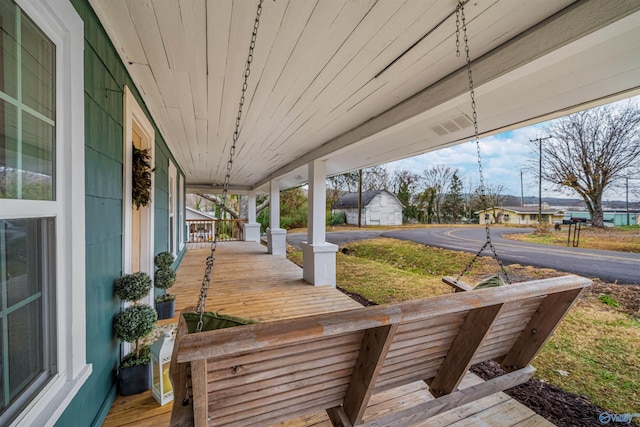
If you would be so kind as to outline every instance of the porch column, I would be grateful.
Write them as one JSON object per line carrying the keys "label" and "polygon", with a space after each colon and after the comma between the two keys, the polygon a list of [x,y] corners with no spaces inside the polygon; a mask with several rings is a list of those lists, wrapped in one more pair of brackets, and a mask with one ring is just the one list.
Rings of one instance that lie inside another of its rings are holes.
{"label": "porch column", "polygon": [[308,225],[307,242],[302,242],[303,260],[303,278],[308,282],[314,285],[323,285],[336,286],[336,253],[338,249],[337,245],[326,242],[326,160],[314,160],[308,164],[309,187],[308,192]]}
{"label": "porch column", "polygon": [[270,183],[270,226],[267,230],[268,253],[275,255],[286,255],[286,230],[280,228],[280,195],[279,180],[272,180]]}
{"label": "porch column", "polygon": [[251,241],[260,242],[260,224],[256,220],[256,191],[254,190],[248,192],[248,222],[244,224],[244,241]]}

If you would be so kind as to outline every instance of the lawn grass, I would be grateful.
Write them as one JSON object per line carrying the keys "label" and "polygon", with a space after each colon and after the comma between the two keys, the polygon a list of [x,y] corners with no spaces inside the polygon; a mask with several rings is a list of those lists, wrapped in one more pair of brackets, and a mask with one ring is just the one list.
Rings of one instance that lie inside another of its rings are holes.
{"label": "lawn grass", "polygon": [[[580,233],[578,246],[583,248],[609,250],[625,252],[640,253],[640,226],[635,225],[633,226],[628,226],[600,229],[588,227],[582,227]],[[568,226],[565,225],[561,231],[546,230],[542,231],[536,231],[532,233],[521,233],[502,236],[515,240],[542,244],[546,244],[560,246],[567,246],[568,232]],[[570,240],[573,241],[573,228]]]}
{"label": "lawn grass", "polygon": [[[573,308],[535,360],[534,365],[538,371],[535,377],[545,380],[570,392],[588,396],[591,402],[615,413],[632,413],[640,408],[640,322],[612,304],[613,298],[600,298],[594,293],[590,292]],[[442,275],[456,276],[473,256],[465,253],[428,247],[419,244],[391,239],[375,239],[346,245],[348,255],[337,253],[337,285],[350,292],[356,293],[376,303],[387,303],[434,296],[450,292],[450,288],[441,282]],[[489,273],[498,271],[495,261],[483,256],[475,264],[470,274],[462,280],[474,284]],[[528,267],[510,266],[509,273],[517,276],[514,281],[554,276],[563,274],[549,269],[533,269]],[[289,258],[301,265],[302,259],[300,251],[290,250]],[[560,375],[558,371],[568,372],[567,376]]]}

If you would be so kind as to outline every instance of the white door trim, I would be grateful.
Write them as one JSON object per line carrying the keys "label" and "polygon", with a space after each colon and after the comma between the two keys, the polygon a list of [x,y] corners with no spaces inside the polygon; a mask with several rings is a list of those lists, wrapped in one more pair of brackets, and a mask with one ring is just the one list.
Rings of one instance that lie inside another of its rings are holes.
{"label": "white door trim", "polygon": [[[151,165],[155,166],[155,131],[151,123],[138,103],[129,88],[124,86],[124,111],[123,170],[123,274],[132,273],[131,268],[132,248],[131,244],[132,234],[132,213],[133,204],[131,196],[132,190],[132,152],[131,148],[134,126],[142,132],[145,143],[144,149],[150,148]],[[146,272],[153,278],[154,266],[153,262],[154,254],[154,202],[155,178],[152,172],[151,177],[152,196],[149,204],[145,207],[139,207],[142,213],[140,224],[140,237],[141,243],[140,270]],[[153,306],[153,291],[141,301]]]}

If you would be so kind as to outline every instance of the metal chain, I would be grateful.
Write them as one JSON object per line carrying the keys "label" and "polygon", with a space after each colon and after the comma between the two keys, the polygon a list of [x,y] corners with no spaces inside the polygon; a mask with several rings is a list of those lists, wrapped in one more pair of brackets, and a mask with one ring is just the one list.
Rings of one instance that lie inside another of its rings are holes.
{"label": "metal chain", "polygon": [[[222,208],[226,207],[226,201],[229,188],[229,184],[236,148],[236,144],[240,134],[240,128],[243,109],[245,101],[245,96],[248,86],[248,79],[251,72],[250,68],[253,60],[253,54],[256,42],[262,9],[263,0],[259,0],[256,13],[253,30],[244,72],[244,77],[238,111],[235,123],[235,128],[229,153],[229,158],[227,162],[222,194],[221,203]],[[217,239],[221,229],[221,221],[217,221],[211,246],[211,254],[207,257],[205,273],[203,279],[196,311],[200,314],[200,318],[196,328],[197,332],[201,332],[203,324],[203,316],[206,306],[206,300],[211,278],[211,273],[214,263],[217,244]]]}
{"label": "metal chain", "polygon": [[[466,56],[466,67],[471,101],[472,115],[479,173],[480,179],[480,197],[483,210],[487,211],[487,204],[481,156],[478,122],[476,106],[474,85],[472,73],[470,54],[465,16],[463,3],[459,2],[456,8],[456,55],[460,57],[460,27],[462,30]],[[498,254],[491,240],[489,221],[485,220],[485,226],[486,242],[476,254],[467,266],[463,270],[455,281],[460,280],[469,270],[487,246],[489,246],[505,277],[505,278],[510,285],[511,281],[503,263]]]}

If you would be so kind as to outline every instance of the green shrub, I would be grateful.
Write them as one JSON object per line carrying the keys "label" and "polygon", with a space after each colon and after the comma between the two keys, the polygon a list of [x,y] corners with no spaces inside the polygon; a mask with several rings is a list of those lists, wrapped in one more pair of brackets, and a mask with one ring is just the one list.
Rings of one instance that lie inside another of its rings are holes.
{"label": "green shrub", "polygon": [[146,345],[141,345],[139,350],[139,354],[137,357],[134,351],[123,357],[120,367],[123,368],[127,368],[140,365],[145,365],[150,363],[151,361],[150,346]]}
{"label": "green shrub", "polygon": [[135,272],[137,273],[127,274],[115,280],[115,293],[122,301],[134,302],[139,300],[146,295],[151,290],[152,282],[148,274],[143,272]]}
{"label": "green shrub", "polygon": [[164,268],[156,270],[154,278],[155,287],[161,289],[165,290],[171,287],[175,283],[176,279],[176,275],[175,271],[169,268]]}
{"label": "green shrub", "polygon": [[161,252],[155,256],[154,261],[155,266],[160,269],[170,268],[172,265],[175,259],[174,255],[169,252]]}
{"label": "green shrub", "polygon": [[153,308],[146,304],[132,305],[115,316],[113,325],[115,334],[118,339],[134,344],[134,351],[132,352],[135,356],[130,357],[140,358],[141,347],[140,343],[143,338],[153,331],[157,318],[157,313]]}
{"label": "green shrub", "polygon": [[334,226],[335,225],[341,225],[346,223],[346,214],[343,212],[333,212],[330,217],[328,215],[328,225]]}

